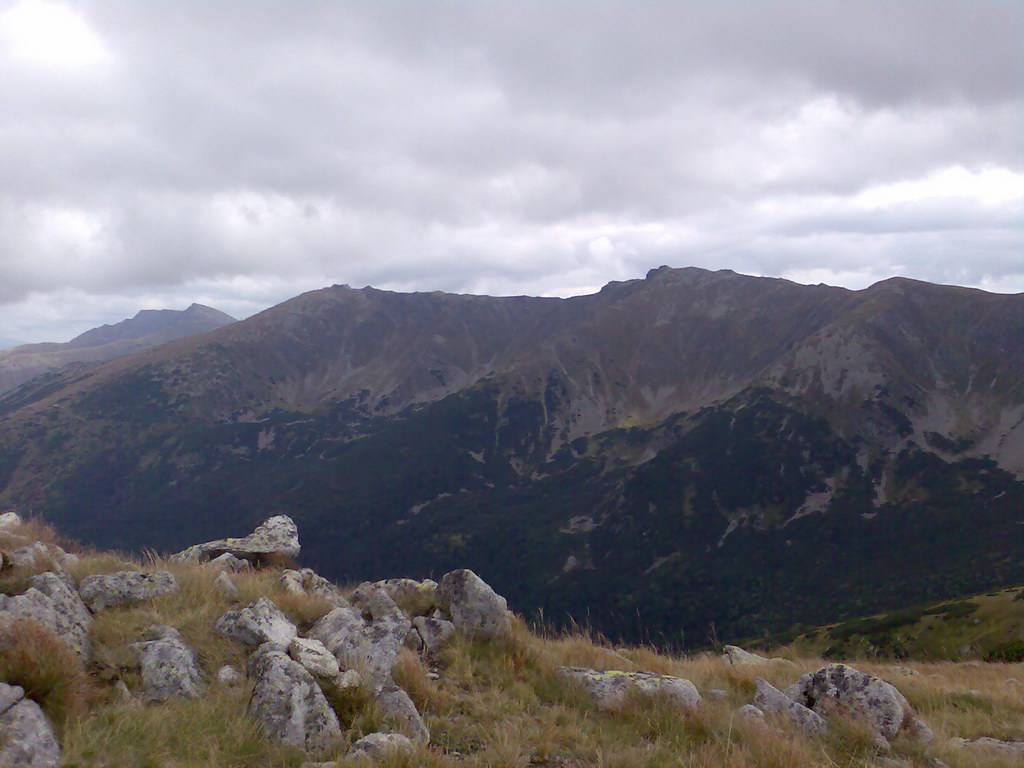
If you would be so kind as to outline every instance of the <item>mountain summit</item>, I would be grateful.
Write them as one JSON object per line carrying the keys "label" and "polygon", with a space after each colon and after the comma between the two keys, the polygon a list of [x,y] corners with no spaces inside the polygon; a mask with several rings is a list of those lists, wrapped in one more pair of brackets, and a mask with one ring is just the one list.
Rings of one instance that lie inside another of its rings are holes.
{"label": "mountain summit", "polygon": [[230,316],[210,307],[194,303],[185,310],[142,310],[130,319],[89,330],[66,343],[44,343],[19,345],[0,351],[0,394],[12,390],[40,374],[57,370],[72,363],[93,363],[107,360],[187,336],[203,333],[237,321]]}
{"label": "mountain summit", "polygon": [[1024,298],[894,278],[859,291],[697,269],[661,267],[640,280],[611,283],[594,295],[565,299],[392,292],[336,286],[305,294],[244,321],[85,370],[70,370],[25,386],[0,400],[0,503],[39,511],[73,535],[107,546],[170,549],[286,511],[311,533],[306,558],[332,578],[437,575],[454,567],[486,567],[496,587],[527,610],[542,609],[549,618],[587,611],[588,620],[610,635],[702,642],[713,622],[720,636],[753,634],[1023,581],[1020,552],[1024,518]]}

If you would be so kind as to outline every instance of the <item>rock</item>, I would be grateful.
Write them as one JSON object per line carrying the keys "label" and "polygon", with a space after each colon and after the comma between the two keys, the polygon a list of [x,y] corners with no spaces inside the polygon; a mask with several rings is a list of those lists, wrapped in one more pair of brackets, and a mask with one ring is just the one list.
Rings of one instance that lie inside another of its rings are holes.
{"label": "rock", "polygon": [[24,690],[21,686],[11,685],[4,683],[0,683],[0,714],[4,713],[20,701],[24,699]]}
{"label": "rock", "polygon": [[285,653],[271,645],[264,645],[250,657],[249,675],[254,681],[254,688],[250,702],[250,710],[260,724],[269,741],[298,747],[313,757],[324,756],[338,744],[342,732],[337,717],[311,674]]}
{"label": "rock", "polygon": [[448,613],[457,631],[471,639],[501,639],[510,636],[511,629],[506,600],[497,594],[475,573],[466,568],[450,572],[443,577],[438,593],[438,601],[442,609]]}
{"label": "rock", "polygon": [[797,700],[825,717],[834,712],[862,721],[878,736],[887,741],[903,730],[911,738],[921,741],[930,740],[931,732],[916,718],[916,714],[903,695],[892,685],[878,678],[860,672],[844,664],[829,664],[813,674]]}
{"label": "rock", "polygon": [[54,632],[69,645],[82,660],[88,660],[91,653],[90,629],[93,621],[92,617],[77,591],[70,588],[60,577],[53,573],[47,572],[33,576],[30,580],[31,586],[51,599],[55,615]]}
{"label": "rock", "polygon": [[33,620],[56,635],[58,634],[58,618],[53,600],[47,595],[33,587],[22,594],[14,596],[0,594],[0,633],[9,634],[11,623],[17,620]]}
{"label": "rock", "polygon": [[415,744],[429,744],[430,735],[419,713],[407,693],[396,685],[388,685],[376,697],[377,708],[384,720],[398,731],[409,737]]}
{"label": "rock", "polygon": [[58,566],[56,559],[52,556],[46,545],[39,541],[35,541],[18,548],[6,554],[6,559],[9,566],[17,570],[37,571],[50,569]]}
{"label": "rock", "polygon": [[624,705],[631,695],[662,695],[684,709],[695,709],[701,705],[701,698],[695,686],[689,680],[645,672],[626,672],[610,670],[606,671],[575,667],[561,667],[556,671],[559,677],[579,684],[591,695],[601,710],[615,710]]}
{"label": "rock", "polygon": [[390,671],[412,624],[382,588],[367,585],[353,594],[353,600],[371,615],[368,622],[354,607],[338,607],[322,618],[308,633],[310,637],[321,641],[337,659],[343,669],[354,669],[360,673],[364,685],[375,696],[391,679]]}
{"label": "rock", "polygon": [[166,571],[147,573],[135,571],[124,571],[112,574],[88,576],[83,578],[79,586],[79,593],[85,603],[94,614],[111,607],[132,605],[159,597],[178,590],[178,586],[172,574]]}
{"label": "rock", "polygon": [[[61,752],[53,729],[39,705],[28,699],[21,698],[17,702],[10,705],[0,716],[0,768],[57,768],[61,760]],[[17,691],[0,694],[0,700],[9,701],[20,688],[14,687]]]}
{"label": "rock", "polygon": [[765,715],[763,711],[756,706],[751,704],[747,704],[739,708],[736,712],[736,718],[749,722],[764,723]]}
{"label": "rock", "polygon": [[356,670],[346,670],[331,682],[335,689],[339,691],[343,691],[347,689],[357,688],[362,685],[362,678]]}
{"label": "rock", "polygon": [[284,570],[280,575],[280,580],[283,588],[286,593],[296,595],[307,595],[306,591],[303,585],[301,572],[294,570]]}
{"label": "rock", "polygon": [[813,676],[812,672],[801,676],[798,681],[788,686],[781,691],[790,700],[803,704],[803,695]]}
{"label": "rock", "polygon": [[405,578],[377,581],[377,585],[382,587],[403,612],[411,618],[430,615],[436,608],[438,599],[438,584],[432,580],[417,581]]}
{"label": "rock", "polygon": [[243,677],[237,668],[231,665],[222,665],[217,672],[217,681],[223,685],[232,686],[242,683]]}
{"label": "rock", "polygon": [[225,552],[209,561],[209,565],[220,568],[227,571],[238,572],[251,569],[251,564],[246,560],[236,557],[229,552]]}
{"label": "rock", "polygon": [[381,761],[393,755],[403,753],[412,753],[415,748],[413,742],[405,736],[397,733],[372,733],[360,739],[352,745],[346,754],[346,758],[364,757],[376,761]]}
{"label": "rock", "polygon": [[415,627],[411,628],[404,641],[404,646],[415,653],[422,653],[424,648],[423,640],[417,629]]}
{"label": "rock", "polygon": [[233,602],[238,600],[238,591],[234,584],[226,572],[222,570],[217,576],[214,581],[214,585],[221,594],[225,596],[228,600]]}
{"label": "rock", "polygon": [[314,676],[327,679],[336,679],[341,673],[340,667],[337,660],[318,639],[294,637],[288,648],[289,656],[300,664]]}
{"label": "rock", "polygon": [[133,701],[133,697],[125,682],[122,680],[117,680],[113,687],[112,696],[114,703],[120,705],[124,705]]}
{"label": "rock", "polygon": [[253,646],[271,643],[285,650],[297,635],[297,629],[270,599],[263,597],[255,600],[244,609],[226,612],[216,623],[216,629],[221,633]]}
{"label": "rock", "polygon": [[0,515],[0,529],[8,529],[22,524],[22,519],[15,511],[8,511]]}
{"label": "rock", "polygon": [[903,666],[895,666],[895,671],[902,675],[907,676],[915,676],[919,675],[919,671]]}
{"label": "rock", "polygon": [[987,748],[1008,755],[1020,755],[1024,754],[1024,741],[1006,741],[1000,740],[990,737],[982,737],[972,740],[955,739],[950,742],[965,748]]}
{"label": "rock", "polygon": [[293,520],[288,516],[280,515],[268,519],[247,536],[240,538],[227,538],[194,545],[172,556],[172,560],[183,561],[208,562],[226,553],[255,565],[264,565],[276,558],[296,558],[300,551],[297,528]]}
{"label": "rock", "polygon": [[722,659],[732,665],[757,665],[771,663],[770,659],[744,650],[738,646],[730,645],[726,645],[723,650]]}
{"label": "rock", "polygon": [[133,644],[132,647],[138,655],[142,680],[142,697],[145,701],[162,702],[176,696],[188,699],[200,696],[203,686],[194,652],[181,641],[179,633],[173,628],[160,625],[150,629],[148,635],[154,639]]}
{"label": "rock", "polygon": [[423,644],[423,650],[428,659],[436,658],[439,653],[448,643],[455,633],[455,625],[451,622],[445,620],[428,617],[415,617],[413,622]]}
{"label": "rock", "polygon": [[710,689],[708,692],[708,697],[714,700],[723,701],[728,699],[728,692],[723,689]]}
{"label": "rock", "polygon": [[789,698],[762,678],[755,678],[756,692],[752,703],[765,713],[777,713],[782,714],[807,734],[819,734],[824,732],[826,728],[825,722],[821,716],[807,707]]}

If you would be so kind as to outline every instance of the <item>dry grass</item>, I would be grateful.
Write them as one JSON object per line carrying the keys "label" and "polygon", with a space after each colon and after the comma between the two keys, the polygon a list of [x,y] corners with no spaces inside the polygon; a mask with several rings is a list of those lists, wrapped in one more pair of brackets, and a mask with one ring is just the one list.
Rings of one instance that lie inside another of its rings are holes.
{"label": "dry grass", "polygon": [[[403,649],[392,672],[424,716],[432,735],[431,747],[381,763],[387,768],[753,768],[866,768],[880,765],[881,756],[868,735],[855,723],[836,722],[824,738],[807,738],[776,716],[759,725],[738,720],[735,710],[752,699],[756,676],[782,688],[824,664],[818,656],[765,665],[733,667],[712,653],[678,658],[647,648],[617,648],[581,633],[541,639],[516,621],[511,638],[502,644],[456,640],[438,658],[438,680],[417,654]],[[213,683],[201,699],[146,706],[112,703],[111,684],[118,679],[137,685],[131,644],[152,624],[174,625],[196,651],[206,679],[212,681],[219,666],[230,663],[244,670],[247,648],[214,632],[214,623],[224,612],[267,596],[301,627],[306,628],[332,608],[324,599],[285,594],[275,569],[231,574],[240,598],[233,604],[215,588],[216,568],[151,559],[129,567],[171,570],[181,587],[177,592],[136,607],[112,609],[97,615],[93,629],[95,661],[88,676],[48,645],[55,641],[29,634],[9,659],[0,655],[0,671],[9,670],[13,681],[27,680],[62,725],[66,767],[289,768],[303,764],[300,754],[268,745],[246,712],[250,687],[226,688]],[[1024,664],[905,663],[919,674],[907,677],[894,665],[855,660],[854,666],[893,682],[904,693],[935,732],[935,744],[924,747],[897,739],[889,755],[914,768],[925,768],[931,758],[940,758],[951,768],[1004,768],[1019,763],[1001,755],[950,747],[951,738],[1024,738],[1024,687],[1007,681],[1024,679]],[[581,690],[555,675],[559,666],[648,671],[690,679],[705,697],[699,712],[683,712],[661,699],[636,699],[617,712],[601,712]],[[346,730],[347,744],[383,724],[370,697],[352,691],[328,696]],[[73,568],[75,577],[124,568],[123,557],[87,553]],[[727,691],[722,701],[707,696],[711,688]],[[367,765],[338,758],[337,766]]]}

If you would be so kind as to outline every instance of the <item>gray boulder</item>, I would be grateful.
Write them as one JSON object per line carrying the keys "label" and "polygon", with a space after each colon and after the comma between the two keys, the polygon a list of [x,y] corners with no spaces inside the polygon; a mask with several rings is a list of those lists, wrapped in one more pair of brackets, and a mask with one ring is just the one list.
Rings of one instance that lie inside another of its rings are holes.
{"label": "gray boulder", "polygon": [[281,572],[281,580],[283,589],[290,594],[306,594],[324,599],[336,607],[349,606],[349,602],[344,596],[339,588],[309,568],[304,568],[300,570],[289,569]]}
{"label": "gray boulder", "polygon": [[56,635],[58,631],[58,617],[53,599],[36,588],[32,587],[22,594],[14,596],[0,594],[0,633],[10,634],[12,623],[18,620],[33,620]]}
{"label": "gray boulder", "polygon": [[58,768],[61,758],[60,748],[53,729],[40,707],[33,701],[24,698],[24,691],[19,687],[0,683],[0,768]]}
{"label": "gray boulder", "polygon": [[395,733],[372,733],[356,741],[350,748],[346,754],[346,758],[366,758],[377,762],[382,761],[393,755],[413,753],[415,747],[412,741],[406,736]]}
{"label": "gray boulder", "polygon": [[981,737],[973,740],[954,739],[950,742],[955,746],[971,749],[976,748],[986,749],[1009,756],[1024,755],[1024,741],[1006,741],[997,739],[990,737]]}
{"label": "gray boulder", "polygon": [[79,593],[83,601],[94,614],[112,607],[132,605],[147,601],[177,591],[178,586],[173,575],[166,571],[147,573],[136,571],[123,571],[112,574],[84,577],[79,585]]}
{"label": "gray boulder", "polygon": [[231,665],[222,665],[217,672],[217,681],[223,685],[232,686],[240,684],[243,680],[243,677],[238,669]]}
{"label": "gray boulder", "polygon": [[758,665],[770,663],[770,659],[747,651],[737,646],[731,645],[726,645],[723,649],[722,659],[732,665]]}
{"label": "gray boulder", "polygon": [[469,638],[494,640],[509,637],[511,629],[506,600],[500,596],[475,573],[466,568],[450,572],[443,577],[438,593],[438,601],[441,608],[448,613],[457,631]]}
{"label": "gray boulder", "polygon": [[691,710],[701,707],[701,697],[692,682],[679,678],[644,672],[626,672],[614,670],[602,671],[577,667],[560,667],[556,673],[560,678],[582,686],[593,698],[599,709],[609,711],[621,708],[632,695],[664,696],[681,708]]}
{"label": "gray boulder", "polygon": [[821,715],[807,707],[789,698],[762,678],[755,678],[756,692],[752,704],[765,713],[778,713],[785,716],[805,733],[812,734],[822,734],[826,729],[826,724]]}
{"label": "gray boulder", "polygon": [[227,554],[255,565],[262,565],[276,558],[293,558],[298,556],[300,549],[297,527],[291,517],[280,515],[268,519],[247,536],[239,538],[227,538],[194,545],[172,556],[172,560],[183,561],[208,562]]}
{"label": "gray boulder", "polygon": [[337,659],[318,639],[296,637],[291,640],[288,650],[289,656],[296,661],[316,677],[332,680],[338,677],[342,673]]}
{"label": "gray boulder", "polygon": [[223,634],[232,637],[252,646],[257,646],[267,643],[271,643],[285,650],[297,635],[296,627],[277,607],[270,599],[264,597],[255,600],[243,609],[226,612],[216,623],[216,629]]}
{"label": "gray boulder", "polygon": [[0,514],[0,529],[8,529],[22,524],[22,519],[15,511],[9,511],[4,513]]}
{"label": "gray boulder", "polygon": [[413,619],[413,624],[422,642],[424,654],[430,659],[435,659],[442,649],[448,644],[455,633],[455,625],[451,622],[445,620],[428,617],[419,616]]}
{"label": "gray boulder", "polygon": [[375,696],[391,681],[391,669],[411,627],[411,622],[395,604],[383,589],[370,585],[365,585],[353,594],[353,601],[369,615],[368,620],[354,607],[338,607],[321,619],[309,632],[309,637],[320,641],[338,660],[342,669],[353,669],[359,672],[363,685]]}
{"label": "gray boulder", "polygon": [[81,659],[87,660],[91,652],[90,630],[93,620],[89,611],[77,591],[73,590],[57,575],[51,572],[46,572],[32,577],[30,581],[32,587],[48,597],[52,602],[55,618],[53,631],[69,645]]}
{"label": "gray boulder", "polygon": [[438,592],[438,584],[432,580],[417,581],[404,578],[376,582],[378,586],[382,587],[403,612],[411,618],[430,615],[437,608]]}
{"label": "gray boulder", "polygon": [[415,744],[429,744],[430,735],[421,716],[406,691],[395,685],[387,685],[376,698],[377,709],[388,724],[411,739]]}
{"label": "gray boulder", "polygon": [[224,597],[233,602],[238,600],[238,592],[236,587],[226,571],[221,570],[214,580],[214,586]]}
{"label": "gray boulder", "polygon": [[203,687],[201,675],[194,653],[181,641],[179,633],[171,627],[158,626],[150,629],[152,640],[136,643],[132,646],[138,657],[143,685],[142,696],[144,701],[163,702],[175,696],[185,698],[195,698],[201,694]]}
{"label": "gray boulder", "polygon": [[337,717],[311,674],[281,650],[269,645],[259,648],[249,660],[249,677],[254,680],[254,688],[250,702],[250,710],[260,724],[267,738],[273,742],[298,747],[315,758],[331,751],[340,742],[341,730]]}
{"label": "gray boulder", "polygon": [[[210,565],[227,571],[236,572],[250,570],[252,566],[248,561],[237,557],[228,552],[226,552],[208,561]],[[177,555],[172,557],[177,559]],[[189,558],[180,558],[184,560]]]}
{"label": "gray boulder", "polygon": [[880,740],[886,742],[902,731],[909,737],[924,743],[932,740],[932,733],[923,722],[918,719],[915,712],[902,694],[891,684],[843,664],[829,664],[813,674],[796,700],[825,717],[835,712],[864,722]]}

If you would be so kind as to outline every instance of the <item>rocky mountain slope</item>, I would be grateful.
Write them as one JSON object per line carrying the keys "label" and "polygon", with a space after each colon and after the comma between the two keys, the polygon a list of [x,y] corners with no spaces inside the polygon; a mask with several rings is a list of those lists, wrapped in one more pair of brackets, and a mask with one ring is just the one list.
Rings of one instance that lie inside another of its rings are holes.
{"label": "rocky mountain slope", "polygon": [[1024,323],[1024,298],[895,279],[858,291],[693,269],[659,268],[643,279],[610,284],[597,294],[570,299],[404,294],[340,286],[314,291],[213,333],[28,384],[0,400],[0,505],[37,510],[75,536],[107,546],[169,550],[286,511],[310,535],[305,557],[320,572],[335,579],[436,576],[457,567],[486,568],[495,587],[523,610],[563,622],[569,614],[615,637],[701,645],[717,637],[756,635],[1024,582]]}
{"label": "rocky mountain slope", "polygon": [[193,304],[185,310],[141,310],[133,318],[89,330],[66,343],[46,343],[11,345],[7,349],[0,343],[0,394],[10,391],[39,375],[58,370],[67,365],[75,363],[93,363],[107,360],[161,344],[173,340],[210,331],[234,322],[234,318],[218,310],[199,304]]}
{"label": "rocky mountain slope", "polygon": [[293,561],[303,550],[293,519],[276,515],[245,536],[196,544],[167,559],[151,557],[144,564],[112,552],[81,551],[67,539],[59,546],[52,528],[7,512],[0,520],[0,765],[22,768],[144,768],[175,765],[208,768],[402,768],[611,767],[820,768],[1002,768],[1019,764],[1023,753],[1024,676],[1020,664],[828,663],[809,655],[761,656],[734,646],[683,658],[592,640],[580,634],[535,635],[477,573],[457,568],[437,582],[390,579],[343,589]]}

